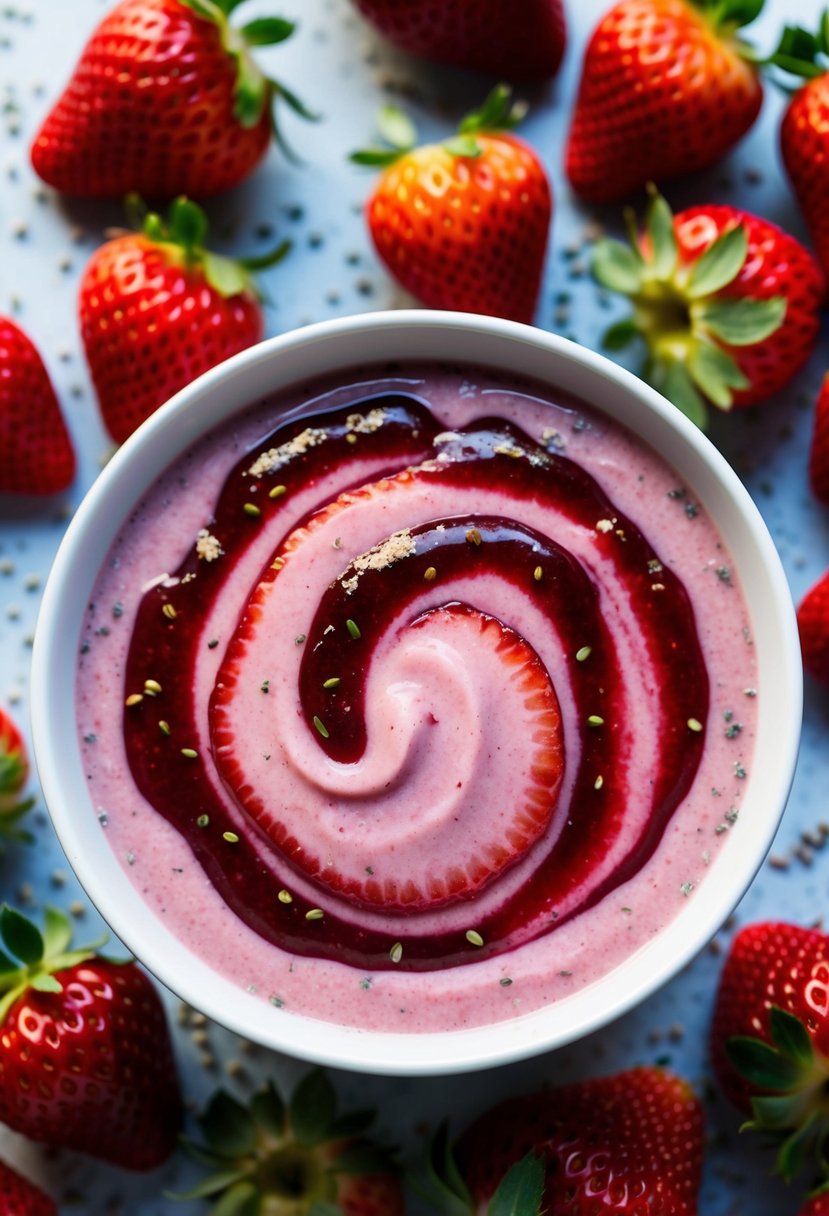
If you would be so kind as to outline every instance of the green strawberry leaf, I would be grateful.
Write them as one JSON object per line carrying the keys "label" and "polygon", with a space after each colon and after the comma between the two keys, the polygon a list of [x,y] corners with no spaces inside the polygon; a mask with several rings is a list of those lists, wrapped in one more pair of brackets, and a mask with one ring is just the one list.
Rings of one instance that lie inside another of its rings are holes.
{"label": "green strawberry leaf", "polygon": [[202,257],[202,264],[206,280],[225,299],[242,293],[250,287],[250,280],[245,268],[241,263],[205,250]]}
{"label": "green strawberry leaf", "polygon": [[208,1147],[218,1155],[230,1159],[244,1156],[253,1152],[257,1144],[258,1136],[256,1124],[250,1111],[224,1090],[220,1089],[212,1097],[200,1121]]}
{"label": "green strawberry leaf", "polygon": [[771,1033],[774,1042],[783,1054],[804,1068],[808,1068],[813,1063],[814,1055],[812,1038],[801,1020],[793,1014],[774,1005],[770,1013]]}
{"label": "green strawberry leaf", "polygon": [[306,1074],[293,1093],[289,1106],[289,1117],[294,1134],[299,1144],[305,1147],[313,1147],[330,1138],[330,1129],[336,1115],[336,1095],[332,1084],[326,1073],[321,1069],[317,1068]]}
{"label": "green strawberry leaf", "polygon": [[240,32],[249,46],[268,46],[277,44],[286,40],[295,32],[296,24],[286,19],[275,17],[265,17],[252,20],[241,26]]}
{"label": "green strawberry leaf", "polygon": [[43,937],[44,941],[44,953],[47,958],[64,953],[70,945],[72,938],[72,927],[69,918],[61,911],[48,905],[44,911]]}
{"label": "green strawberry leaf", "polygon": [[239,1169],[227,1169],[229,1170],[218,1171],[202,1179],[184,1192],[166,1192],[167,1197],[180,1201],[191,1201],[197,1199],[213,1197],[246,1178],[246,1171]]}
{"label": "green strawberry leaf", "polygon": [[39,992],[48,993],[59,993],[63,991],[63,986],[53,975],[46,973],[38,973],[31,980],[31,987]]}
{"label": "green strawberry leaf", "polygon": [[688,298],[695,299],[714,294],[735,279],[745,263],[748,247],[745,226],[741,223],[721,234],[696,261],[690,274],[684,290]]}
{"label": "green strawberry leaf", "polygon": [[293,112],[305,120],[314,122],[319,121],[320,115],[305,105],[296,93],[280,82],[270,79],[268,82],[274,96],[281,97]]}
{"label": "green strawberry leaf", "polygon": [[237,265],[248,271],[255,271],[269,268],[279,263],[290,251],[292,247],[292,242],[286,239],[271,251],[261,255],[254,255],[236,259]]}
{"label": "green strawberry leaf", "polygon": [[687,369],[680,363],[673,361],[668,367],[661,382],[656,382],[656,387],[684,414],[702,430],[707,425],[708,415],[705,401],[695,386]]}
{"label": "green strawberry leaf", "polygon": [[417,140],[417,131],[414,123],[408,114],[397,106],[388,104],[381,107],[377,117],[377,125],[379,133],[386,142],[399,152],[404,152],[413,148]]}
{"label": "green strawberry leaf", "polygon": [[703,325],[713,335],[728,345],[737,346],[755,345],[767,338],[781,326],[785,317],[787,302],[782,296],[765,300],[743,299],[710,299],[693,306],[694,318]]}
{"label": "green strawberry leaf", "polygon": [[361,166],[385,168],[398,160],[400,154],[396,150],[378,149],[367,149],[352,152],[348,158],[350,162]]}
{"label": "green strawberry leaf", "polygon": [[788,1183],[792,1182],[804,1169],[809,1158],[814,1155],[816,1132],[815,1123],[819,1116],[815,1113],[789,1137],[780,1146],[775,1165],[776,1172]]}
{"label": "green strawberry leaf", "polygon": [[218,1202],[211,1210],[211,1216],[258,1216],[261,1210],[262,1198],[260,1191],[253,1182],[242,1180],[232,1185],[221,1197]]}
{"label": "green strawberry leaf", "polygon": [[442,146],[452,155],[461,158],[478,158],[482,152],[482,147],[473,135],[459,134],[444,141]]}
{"label": "green strawberry leaf", "polygon": [[458,133],[463,135],[489,131],[507,130],[516,127],[525,116],[528,109],[527,103],[518,101],[512,102],[512,90],[507,84],[501,83],[494,87],[485,100],[483,106],[463,118],[458,127]]}
{"label": "green strawberry leaf", "polygon": [[822,23],[817,35],[802,27],[788,25],[784,27],[777,46],[765,62],[778,68],[787,73],[803,79],[812,78],[823,73],[823,67],[817,63],[818,56],[826,51],[824,27]]}
{"label": "green strawberry leaf", "polygon": [[690,347],[687,366],[694,384],[714,405],[723,410],[729,410],[733,404],[733,396],[732,389],[745,389],[751,384],[731,355],[703,339],[694,339]]}
{"label": "green strawberry leaf", "polygon": [[643,262],[640,255],[629,246],[615,239],[608,238],[600,241],[594,246],[592,262],[592,273],[599,284],[612,291],[625,295],[634,295],[641,290],[643,281]]}
{"label": "green strawberry leaf", "polygon": [[545,1182],[545,1166],[543,1158],[534,1155],[531,1151],[521,1160],[510,1167],[490,1200],[487,1210],[488,1216],[541,1216]]}
{"label": "green strawberry leaf", "polygon": [[9,952],[27,966],[33,966],[43,960],[44,950],[44,940],[36,926],[23,915],[5,903],[0,910],[0,937]]}
{"label": "green strawberry leaf", "polygon": [[759,1088],[782,1092],[792,1089],[802,1078],[802,1071],[799,1065],[784,1056],[775,1048],[758,1039],[748,1036],[732,1036],[726,1041],[725,1048],[728,1059],[742,1077]]}
{"label": "green strawberry leaf", "polygon": [[605,330],[601,339],[604,348],[611,351],[619,351],[624,349],[635,339],[641,336],[638,328],[633,318],[629,316],[614,323]]}
{"label": "green strawberry leaf", "polygon": [[673,214],[666,200],[654,190],[651,197],[646,224],[646,228],[651,247],[647,267],[649,274],[661,281],[671,278],[676,267],[678,256],[678,250],[673,227]]}
{"label": "green strawberry leaf", "polygon": [[725,25],[739,28],[753,22],[760,14],[764,6],[764,0],[720,0],[715,9],[718,27]]}
{"label": "green strawberry leaf", "polygon": [[269,97],[270,89],[269,83],[250,55],[243,51],[231,52],[236,62],[236,76],[233,113],[242,128],[248,130],[254,128],[260,121]]}
{"label": "green strawberry leaf", "polygon": [[277,1138],[284,1134],[285,1124],[285,1106],[272,1081],[269,1080],[264,1088],[253,1095],[250,1105],[251,1114],[258,1125],[272,1137]]}
{"label": "green strawberry leaf", "polygon": [[808,1115],[814,1096],[812,1092],[807,1090],[779,1095],[764,1094],[752,1098],[751,1102],[753,1119],[752,1126],[758,1130],[775,1132],[799,1126]]}

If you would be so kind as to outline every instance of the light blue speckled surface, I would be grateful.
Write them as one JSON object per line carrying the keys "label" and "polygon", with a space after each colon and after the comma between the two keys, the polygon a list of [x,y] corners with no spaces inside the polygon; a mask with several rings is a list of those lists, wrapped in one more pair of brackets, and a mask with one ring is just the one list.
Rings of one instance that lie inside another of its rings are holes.
{"label": "light blue speckled surface", "polygon": [[[346,153],[370,139],[379,103],[408,98],[425,137],[442,135],[485,95],[487,81],[418,64],[383,46],[344,0],[286,0],[280,5],[250,4],[251,13],[275,8],[301,25],[293,41],[262,54],[264,64],[319,110],[324,118],[311,128],[287,116],[284,130],[306,158],[302,167],[289,166],[275,150],[249,183],[208,207],[224,248],[241,252],[266,248],[274,236],[293,238],[293,254],[265,277],[267,333],[279,333],[309,321],[407,303],[374,258],[360,212],[372,176],[347,164]],[[118,204],[65,203],[39,184],[28,164],[28,143],[94,25],[109,6],[98,0],[23,0],[0,8],[0,311],[13,311],[44,354],[69,421],[80,459],[80,474],[70,495],[35,510],[0,500],[0,703],[25,719],[31,641],[40,593],[67,516],[95,476],[107,447],[79,344],[74,302],[79,272],[106,228],[123,222]],[[420,1126],[450,1113],[457,1127],[496,1098],[534,1086],[542,1077],[555,1082],[665,1059],[697,1085],[706,1098],[711,1142],[700,1209],[707,1216],[786,1216],[797,1211],[796,1196],[767,1178],[768,1158],[738,1135],[738,1121],[710,1086],[705,1038],[721,957],[711,949],[641,1008],[571,1049],[517,1065],[454,1080],[393,1080],[342,1075],[336,1078],[345,1101],[380,1105],[385,1127],[409,1152],[417,1147]],[[810,367],[778,401],[744,415],[716,420],[712,436],[743,477],[768,522],[797,600],[829,564],[829,515],[809,498],[805,477],[812,404],[829,355],[825,337]],[[619,209],[590,210],[570,198],[561,171],[561,151],[585,38],[607,0],[569,0],[570,46],[563,70],[552,86],[539,90],[522,132],[537,148],[550,172],[556,195],[553,238],[536,322],[595,348],[612,314],[589,279],[581,246],[591,224],[616,225]],[[773,852],[777,865],[766,863],[737,912],[740,923],[773,915],[809,924],[824,915],[829,854],[804,845],[802,836],[829,818],[829,700],[808,685],[802,752],[791,798]],[[79,1215],[123,1212],[143,1216],[200,1209],[169,1204],[160,1194],[183,1183],[189,1171],[178,1159],[151,1176],[137,1180],[69,1154],[53,1156],[0,1133],[0,1151],[27,1168]],[[804,236],[804,228],[781,172],[775,135],[783,97],[770,88],[760,121],[734,155],[713,171],[666,191],[675,208],[708,199],[736,202]],[[220,1078],[241,1095],[264,1073],[288,1084],[302,1071],[298,1062],[248,1051],[223,1029],[181,1024],[176,1000],[170,1007],[187,1098],[200,1105]],[[14,902],[54,902],[79,912],[79,932],[94,939],[100,927],[64,861],[41,806],[34,814],[37,846],[11,848],[0,862],[0,895]],[[767,0],[768,12],[751,31],[756,44],[769,48],[779,25],[794,14],[783,0]],[[797,0],[797,20],[816,21],[820,0]],[[213,1070],[203,1067],[206,1048],[216,1061]]]}

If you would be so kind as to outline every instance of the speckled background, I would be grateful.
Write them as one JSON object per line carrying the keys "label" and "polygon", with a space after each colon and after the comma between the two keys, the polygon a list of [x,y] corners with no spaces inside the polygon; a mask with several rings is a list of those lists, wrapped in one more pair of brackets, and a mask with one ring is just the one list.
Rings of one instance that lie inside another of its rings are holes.
{"label": "speckled background", "polygon": [[[380,42],[345,0],[288,0],[245,6],[251,15],[275,10],[300,24],[292,41],[260,53],[263,64],[321,112],[321,121],[312,126],[285,115],[284,130],[305,161],[292,166],[274,149],[249,183],[209,205],[216,249],[240,253],[261,252],[286,236],[294,242],[291,256],[264,276],[267,333],[280,333],[313,320],[411,303],[388,278],[373,254],[361,213],[373,177],[347,163],[347,153],[371,140],[377,107],[388,100],[407,103],[424,138],[442,137],[485,96],[490,81],[410,61]],[[28,163],[28,144],[96,22],[111,5],[103,0],[25,0],[0,5],[0,310],[16,316],[41,350],[57,388],[81,461],[72,493],[37,508],[0,498],[0,703],[26,722],[30,653],[41,589],[67,520],[109,451],[80,348],[75,308],[77,282],[84,264],[109,227],[124,222],[119,205],[66,202],[38,182]],[[708,1216],[785,1216],[798,1210],[797,1195],[767,1177],[771,1159],[738,1132],[739,1119],[716,1094],[707,1060],[706,1032],[729,926],[692,964],[641,1008],[567,1050],[513,1066],[456,1079],[399,1080],[341,1074],[334,1077],[345,1103],[378,1104],[383,1128],[411,1157],[417,1153],[424,1126],[450,1114],[456,1128],[499,1097],[533,1087],[543,1078],[556,1082],[654,1061],[666,1061],[692,1081],[706,1100],[710,1140],[700,1210]],[[829,357],[825,335],[810,367],[778,400],[741,415],[716,419],[711,435],[745,481],[769,524],[797,601],[829,564],[829,514],[809,498],[805,475],[813,402]],[[617,307],[599,292],[587,273],[589,244],[599,227],[620,229],[620,208],[586,209],[569,195],[561,168],[562,147],[585,40],[608,0],[569,0],[570,45],[558,80],[527,94],[534,106],[521,131],[539,151],[552,177],[557,207],[536,324],[594,348]],[[823,917],[828,903],[829,826],[829,699],[807,684],[803,745],[793,792],[770,856],[736,913],[737,924],[773,915],[809,924]],[[66,1212],[145,1215],[203,1210],[167,1202],[161,1192],[185,1186],[192,1168],[178,1156],[156,1173],[138,1179],[70,1154],[52,1154],[0,1131],[0,1152],[50,1188]],[[784,97],[770,86],[760,121],[734,154],[714,170],[665,191],[675,208],[706,200],[736,202],[805,237],[805,231],[779,165],[776,130]],[[299,1062],[260,1052],[168,998],[186,1097],[197,1107],[220,1081],[243,1097],[264,1074],[288,1087],[304,1068]],[[70,909],[84,938],[95,939],[101,926],[66,864],[41,803],[32,815],[37,844],[11,847],[0,861],[0,897],[36,910],[46,901]],[[767,0],[767,12],[749,31],[757,45],[769,49],[780,25],[794,14],[784,0]],[[803,24],[816,24],[821,0],[798,0],[796,17]]]}

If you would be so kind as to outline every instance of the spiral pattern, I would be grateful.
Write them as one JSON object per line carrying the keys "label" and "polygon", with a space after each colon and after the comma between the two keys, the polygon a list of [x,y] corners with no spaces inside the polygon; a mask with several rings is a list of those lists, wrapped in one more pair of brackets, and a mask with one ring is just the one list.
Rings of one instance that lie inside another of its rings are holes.
{"label": "spiral pattern", "polygon": [[291,952],[366,967],[430,970],[493,956],[552,932],[633,876],[648,860],[693,781],[703,750],[709,694],[707,673],[687,592],[636,525],[619,511],[589,472],[502,418],[479,418],[461,430],[444,431],[424,401],[413,395],[387,392],[309,416],[291,417],[236,463],[220,492],[213,517],[176,573],[147,589],[138,612],[126,666],[127,689],[154,690],[147,674],[164,670],[164,689],[179,705],[175,737],[208,740],[200,750],[174,747],[144,703],[124,710],[124,731],[131,770],[141,792],[186,838],[211,881],[234,911],[261,935]]}

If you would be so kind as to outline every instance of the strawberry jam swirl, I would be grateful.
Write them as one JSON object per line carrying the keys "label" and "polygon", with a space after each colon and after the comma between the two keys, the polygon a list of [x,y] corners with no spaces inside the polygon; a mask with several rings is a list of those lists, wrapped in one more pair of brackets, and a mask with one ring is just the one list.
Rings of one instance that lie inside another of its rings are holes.
{"label": "strawberry jam swirl", "polygon": [[255,933],[294,956],[331,960],[370,970],[439,971],[502,954],[554,933],[635,876],[652,856],[696,776],[707,734],[709,680],[688,593],[645,534],[617,508],[590,472],[511,420],[483,414],[450,431],[415,392],[383,391],[283,421],[235,463],[181,566],[146,589],[138,607],[126,659],[123,728],[129,765],[140,794],[179,831],[221,898]]}

